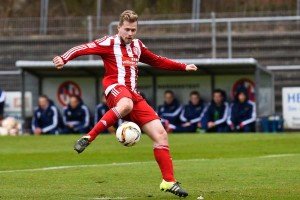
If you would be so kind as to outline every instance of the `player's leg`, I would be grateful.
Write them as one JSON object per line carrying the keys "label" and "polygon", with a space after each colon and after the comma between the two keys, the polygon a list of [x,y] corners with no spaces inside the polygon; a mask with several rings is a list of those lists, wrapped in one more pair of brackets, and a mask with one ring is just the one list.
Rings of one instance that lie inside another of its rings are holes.
{"label": "player's leg", "polygon": [[75,143],[74,148],[78,153],[81,153],[97,136],[97,135],[113,125],[121,118],[129,114],[131,111],[133,107],[133,103],[131,94],[125,86],[118,86],[113,89],[113,91],[108,95],[107,99],[108,105],[110,108],[102,117],[99,121],[92,129],[88,134],[82,137]]}
{"label": "player's leg", "polygon": [[165,191],[170,192],[179,196],[184,196],[184,197],[188,195],[179,185],[174,178],[173,165],[169,150],[168,135],[161,122],[158,116],[151,106],[149,106],[145,100],[139,100],[139,97],[137,97],[132,111],[129,115],[129,118],[140,126],[145,133],[153,140],[154,150],[153,148],[155,158],[158,164],[162,174],[163,180],[160,186],[161,189]]}
{"label": "player's leg", "polygon": [[188,196],[188,193],[184,190],[181,187],[178,182],[176,182],[174,175],[172,159],[170,153],[168,139],[168,135],[166,131],[158,118],[147,123],[142,126],[142,130],[152,139],[153,143],[154,150],[154,155],[157,162],[160,168],[162,174],[163,180],[160,186],[160,189],[164,191],[173,193],[174,194],[179,196],[184,197]]}
{"label": "player's leg", "polygon": [[147,123],[142,126],[142,130],[150,137],[153,142],[153,149],[155,158],[161,170],[162,175],[163,179],[170,182],[174,182],[175,180],[174,176],[172,160],[170,155],[168,139],[168,135],[164,128],[163,127],[159,119],[155,119]]}
{"label": "player's leg", "polygon": [[97,136],[100,133],[105,130],[109,127],[113,126],[119,119],[129,114],[131,111],[133,107],[133,100],[127,97],[122,97],[121,99],[117,100],[117,101],[116,105],[106,112],[103,116],[98,122],[92,129],[88,134],[90,137],[90,142],[94,140]]}

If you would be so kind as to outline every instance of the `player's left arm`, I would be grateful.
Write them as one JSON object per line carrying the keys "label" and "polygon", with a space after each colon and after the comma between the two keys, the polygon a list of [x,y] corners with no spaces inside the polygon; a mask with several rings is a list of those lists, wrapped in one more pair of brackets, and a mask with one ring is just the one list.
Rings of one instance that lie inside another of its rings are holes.
{"label": "player's left arm", "polygon": [[227,120],[229,111],[229,106],[227,102],[225,102],[225,108],[222,118],[219,119],[214,122],[215,125],[218,125],[223,123]]}
{"label": "player's left arm", "polygon": [[256,121],[256,106],[254,102],[249,101],[247,102],[251,105],[251,109],[249,109],[249,111],[247,113],[248,119],[247,119],[242,122],[241,122],[240,126],[242,127],[247,125]]}
{"label": "player's left arm", "polygon": [[145,47],[143,43],[140,42],[141,50],[141,52],[140,61],[149,65],[155,67],[168,70],[187,71],[196,71],[197,69],[197,67],[193,64],[186,64],[175,61],[155,54]]}
{"label": "player's left arm", "polygon": [[58,124],[58,110],[53,106],[49,107],[51,108],[51,112],[52,118],[51,124],[50,124],[42,129],[42,132],[45,133],[46,133],[56,128],[57,128]]}
{"label": "player's left arm", "polygon": [[199,116],[192,119],[190,119],[190,123],[193,124],[201,122],[203,118],[204,118],[208,108],[208,104],[207,106],[204,106],[203,110],[202,110],[200,114],[199,112]]}

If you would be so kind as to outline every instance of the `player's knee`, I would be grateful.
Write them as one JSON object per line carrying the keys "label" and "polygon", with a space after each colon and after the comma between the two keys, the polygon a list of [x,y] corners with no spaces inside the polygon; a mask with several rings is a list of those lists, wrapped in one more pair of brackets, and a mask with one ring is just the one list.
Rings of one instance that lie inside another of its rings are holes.
{"label": "player's knee", "polygon": [[167,132],[163,129],[160,130],[156,133],[158,133],[157,136],[156,141],[153,141],[157,144],[162,145],[168,145],[168,136]]}
{"label": "player's knee", "polygon": [[119,106],[119,111],[122,116],[125,116],[131,112],[133,108],[133,101],[131,99],[127,98],[122,98],[124,99],[121,99],[117,106],[118,108]]}
{"label": "player's knee", "polygon": [[123,112],[126,116],[128,114],[132,111],[133,107],[133,104],[131,100],[131,103],[128,104],[124,106],[123,111]]}

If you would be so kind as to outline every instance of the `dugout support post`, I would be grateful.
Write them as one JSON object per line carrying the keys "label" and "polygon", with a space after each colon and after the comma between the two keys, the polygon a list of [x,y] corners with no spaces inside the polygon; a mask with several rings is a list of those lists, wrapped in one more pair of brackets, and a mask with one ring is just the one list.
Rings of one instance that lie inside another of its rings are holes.
{"label": "dugout support post", "polygon": [[22,121],[21,123],[23,124],[21,125],[22,127],[23,132],[25,129],[25,92],[26,88],[24,87],[26,87],[25,82],[25,72],[22,68],[21,71],[21,115]]}

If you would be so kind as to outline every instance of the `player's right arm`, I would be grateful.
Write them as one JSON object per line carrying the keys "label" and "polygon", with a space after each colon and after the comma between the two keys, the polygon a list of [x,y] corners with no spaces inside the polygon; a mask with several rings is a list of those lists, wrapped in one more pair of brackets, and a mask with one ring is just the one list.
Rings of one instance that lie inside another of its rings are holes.
{"label": "player's right arm", "polygon": [[53,62],[56,68],[59,69],[63,68],[65,64],[69,61],[74,59],[77,57],[84,55],[97,55],[101,56],[104,55],[107,50],[106,46],[108,46],[110,45],[110,41],[105,41],[110,39],[107,38],[109,37],[104,37],[104,38],[88,43],[73,47],[60,56],[56,56],[53,58]]}

